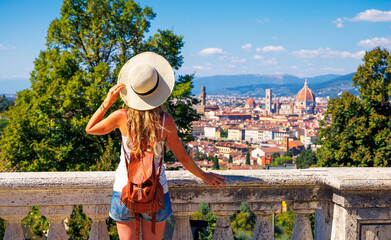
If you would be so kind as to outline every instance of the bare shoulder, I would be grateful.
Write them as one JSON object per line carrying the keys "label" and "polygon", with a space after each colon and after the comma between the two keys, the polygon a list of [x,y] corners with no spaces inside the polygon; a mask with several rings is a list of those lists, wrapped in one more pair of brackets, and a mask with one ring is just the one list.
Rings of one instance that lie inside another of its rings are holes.
{"label": "bare shoulder", "polygon": [[173,118],[170,114],[166,113],[165,114],[165,129],[166,127],[168,131],[169,129],[169,131],[174,129],[176,130],[175,120]]}
{"label": "bare shoulder", "polygon": [[117,122],[118,126],[123,134],[123,135],[127,135],[123,133],[126,133],[127,129],[127,109],[120,109],[115,111],[110,115],[116,120],[113,120]]}
{"label": "bare shoulder", "polygon": [[111,114],[116,118],[117,118],[121,120],[127,120],[127,109],[119,109],[115,111]]}

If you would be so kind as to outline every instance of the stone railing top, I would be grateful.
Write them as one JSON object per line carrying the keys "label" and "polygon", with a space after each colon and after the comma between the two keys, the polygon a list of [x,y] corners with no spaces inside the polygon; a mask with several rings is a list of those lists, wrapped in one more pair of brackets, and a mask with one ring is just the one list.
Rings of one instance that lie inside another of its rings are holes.
{"label": "stone railing top", "polygon": [[[252,187],[272,187],[321,186],[330,187],[335,189],[344,191],[351,190],[360,191],[391,190],[391,168],[313,168],[301,170],[239,170],[215,171],[227,177],[226,183],[226,187],[236,187],[241,186]],[[23,173],[20,172],[16,173],[0,173],[0,190],[21,189],[64,188],[68,189],[103,188],[111,188],[114,181],[114,172],[35,172]],[[167,171],[168,184],[170,188],[181,188],[185,187],[200,188],[205,188],[207,185],[187,171]]]}

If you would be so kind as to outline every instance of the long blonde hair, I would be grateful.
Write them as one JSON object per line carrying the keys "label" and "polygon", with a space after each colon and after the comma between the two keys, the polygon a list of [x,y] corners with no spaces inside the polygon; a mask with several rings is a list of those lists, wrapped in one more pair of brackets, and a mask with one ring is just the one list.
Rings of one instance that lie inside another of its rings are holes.
{"label": "long blonde hair", "polygon": [[159,121],[161,118],[164,111],[162,106],[149,110],[144,111],[128,108],[127,114],[128,140],[126,144],[132,150],[132,154],[136,157],[142,157],[143,151],[148,149],[153,150],[154,154],[158,154],[157,149],[158,141],[162,140],[160,133],[162,131],[162,127]]}

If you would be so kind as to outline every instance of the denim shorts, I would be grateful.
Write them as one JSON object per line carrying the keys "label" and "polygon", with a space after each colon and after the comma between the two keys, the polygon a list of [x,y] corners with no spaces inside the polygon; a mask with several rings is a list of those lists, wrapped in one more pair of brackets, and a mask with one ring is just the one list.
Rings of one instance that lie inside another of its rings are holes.
{"label": "denim shorts", "polygon": [[[135,220],[134,215],[131,215],[129,209],[121,202],[120,198],[122,193],[120,192],[114,191],[113,194],[111,201],[111,205],[109,215],[113,220],[121,222],[127,222]],[[172,214],[171,202],[170,201],[169,193],[168,192],[164,194],[164,208],[160,210],[156,213],[156,221],[157,223],[162,222],[168,219]],[[140,218],[145,220],[149,222],[152,222],[152,215],[150,215],[146,213],[142,213],[141,215],[140,213]]]}

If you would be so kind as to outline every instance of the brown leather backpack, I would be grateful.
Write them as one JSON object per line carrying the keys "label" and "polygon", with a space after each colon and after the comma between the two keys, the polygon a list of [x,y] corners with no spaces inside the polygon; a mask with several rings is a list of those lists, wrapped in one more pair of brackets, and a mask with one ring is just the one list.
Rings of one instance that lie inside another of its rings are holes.
{"label": "brown leather backpack", "polygon": [[155,235],[155,230],[156,212],[164,208],[164,191],[162,186],[159,181],[160,173],[162,165],[163,156],[161,157],[158,169],[155,169],[154,158],[154,153],[149,151],[143,151],[143,157],[139,159],[132,154],[130,156],[129,162],[124,148],[123,150],[125,154],[125,159],[128,177],[128,183],[122,190],[121,200],[130,211],[131,214],[135,216],[136,226],[136,234],[140,235],[140,213],[147,213],[152,215],[152,231]]}

